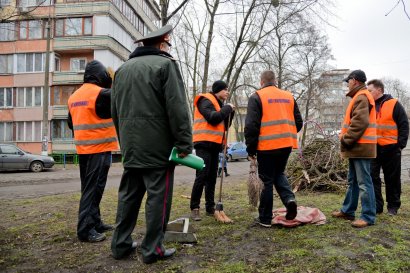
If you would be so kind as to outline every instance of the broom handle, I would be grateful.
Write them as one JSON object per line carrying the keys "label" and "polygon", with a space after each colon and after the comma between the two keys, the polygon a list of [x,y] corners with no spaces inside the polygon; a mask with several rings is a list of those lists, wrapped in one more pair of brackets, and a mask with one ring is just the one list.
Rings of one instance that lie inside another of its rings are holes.
{"label": "broom handle", "polygon": [[219,195],[219,203],[223,202],[222,201],[222,189],[224,174],[224,170],[223,170],[226,160],[227,145],[229,128],[230,127],[231,117],[232,111],[229,115],[228,119],[228,123],[227,127],[225,131],[225,140],[226,142],[224,146],[223,154],[223,158],[221,164],[221,169],[222,167],[221,174],[220,188]]}

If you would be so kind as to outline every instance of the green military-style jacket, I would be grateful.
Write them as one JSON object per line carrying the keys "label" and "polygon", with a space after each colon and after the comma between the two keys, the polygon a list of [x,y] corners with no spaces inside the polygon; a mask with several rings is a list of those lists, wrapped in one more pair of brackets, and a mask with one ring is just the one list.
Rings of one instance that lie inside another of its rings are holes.
{"label": "green military-style jacket", "polygon": [[176,146],[179,152],[192,153],[192,125],[181,73],[176,62],[171,55],[152,47],[139,47],[130,55],[130,59],[126,62],[116,71],[112,90],[111,101],[112,117],[116,128],[122,154],[124,167],[129,168],[152,168],[165,167],[169,165],[169,156],[173,146]]}

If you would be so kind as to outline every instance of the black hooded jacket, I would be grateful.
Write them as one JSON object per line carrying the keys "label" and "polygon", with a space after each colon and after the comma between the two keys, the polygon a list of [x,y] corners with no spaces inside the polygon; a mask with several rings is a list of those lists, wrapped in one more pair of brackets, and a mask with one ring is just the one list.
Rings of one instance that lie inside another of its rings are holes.
{"label": "black hooded jacket", "polygon": [[[97,98],[95,107],[97,116],[103,119],[111,118],[111,90],[112,80],[105,67],[102,63],[96,60],[93,60],[87,64],[85,69],[84,76],[84,83],[91,83],[103,88],[100,92]],[[72,122],[71,114],[68,112],[68,118],[67,122],[70,129],[73,129]]]}
{"label": "black hooded jacket", "polygon": [[[397,124],[398,134],[398,143],[396,144],[387,145],[383,146],[377,145],[377,154],[383,154],[393,152],[398,149],[402,149],[406,147],[409,133],[409,124],[407,115],[405,110],[403,106],[398,101],[393,110],[393,121]],[[378,114],[382,106],[386,101],[393,99],[393,97],[389,94],[385,94],[375,101],[376,107],[376,111]]]}

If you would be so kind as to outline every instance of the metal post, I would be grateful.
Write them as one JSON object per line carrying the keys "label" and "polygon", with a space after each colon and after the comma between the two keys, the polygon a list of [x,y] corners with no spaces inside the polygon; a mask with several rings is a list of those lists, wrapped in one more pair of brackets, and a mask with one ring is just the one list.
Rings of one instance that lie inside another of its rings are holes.
{"label": "metal post", "polygon": [[51,26],[49,25],[51,24],[50,15],[49,16],[46,24],[47,38],[46,52],[45,71],[44,83],[43,96],[43,127],[42,150],[42,155],[48,155],[48,134],[49,134],[48,130],[49,126],[48,120],[49,92],[49,81],[50,49],[51,36],[50,31]]}

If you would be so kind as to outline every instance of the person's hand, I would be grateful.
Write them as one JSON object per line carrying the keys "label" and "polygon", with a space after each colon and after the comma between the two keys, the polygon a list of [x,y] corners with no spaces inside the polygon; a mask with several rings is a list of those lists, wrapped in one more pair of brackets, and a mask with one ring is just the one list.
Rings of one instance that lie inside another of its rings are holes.
{"label": "person's hand", "polygon": [[233,112],[234,110],[235,112],[235,106],[231,103],[229,103],[225,104],[231,106]]}
{"label": "person's hand", "polygon": [[251,160],[256,160],[257,156],[256,158],[256,155],[248,155],[248,159]]}
{"label": "person's hand", "polygon": [[181,152],[183,153],[178,153],[178,157],[181,158],[183,158],[187,156],[189,154],[185,153]]}

